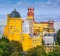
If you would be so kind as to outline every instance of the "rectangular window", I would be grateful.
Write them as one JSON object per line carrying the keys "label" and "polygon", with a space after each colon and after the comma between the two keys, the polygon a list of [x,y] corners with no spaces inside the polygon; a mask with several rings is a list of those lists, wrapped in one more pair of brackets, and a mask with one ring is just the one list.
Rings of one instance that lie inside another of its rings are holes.
{"label": "rectangular window", "polygon": [[16,22],[16,20],[13,21]]}
{"label": "rectangular window", "polygon": [[9,27],[12,28],[12,26]]}

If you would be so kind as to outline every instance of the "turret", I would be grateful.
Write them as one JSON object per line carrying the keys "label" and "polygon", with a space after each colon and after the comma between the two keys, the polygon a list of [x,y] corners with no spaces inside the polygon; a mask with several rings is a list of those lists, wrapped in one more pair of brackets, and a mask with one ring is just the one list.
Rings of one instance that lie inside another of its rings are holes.
{"label": "turret", "polygon": [[50,20],[49,23],[50,28],[53,28],[54,26],[54,21]]}
{"label": "turret", "polygon": [[33,7],[29,7],[28,9],[27,18],[29,21],[29,26],[30,26],[29,30],[30,32],[28,33],[32,34],[33,32],[33,27],[34,15],[34,8]]}
{"label": "turret", "polygon": [[34,8],[30,8],[32,7],[28,8],[28,12],[27,15],[28,17],[32,16],[34,19]]}
{"label": "turret", "polygon": [[49,32],[55,32],[54,26],[54,22],[55,21],[51,20],[47,22],[49,22]]}

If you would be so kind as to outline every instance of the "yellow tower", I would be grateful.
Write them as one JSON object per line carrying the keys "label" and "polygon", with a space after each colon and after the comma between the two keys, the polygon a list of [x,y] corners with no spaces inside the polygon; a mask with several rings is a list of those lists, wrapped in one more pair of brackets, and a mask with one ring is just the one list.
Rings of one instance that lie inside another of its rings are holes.
{"label": "yellow tower", "polygon": [[21,42],[22,29],[22,22],[20,14],[16,11],[16,8],[12,13],[8,15],[7,22],[7,24],[4,29],[4,35],[7,36],[7,37],[10,41],[13,40]]}

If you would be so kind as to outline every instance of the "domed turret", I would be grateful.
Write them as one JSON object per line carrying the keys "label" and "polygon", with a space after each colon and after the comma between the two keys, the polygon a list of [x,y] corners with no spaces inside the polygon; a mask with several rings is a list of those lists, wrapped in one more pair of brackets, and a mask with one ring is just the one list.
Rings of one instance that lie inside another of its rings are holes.
{"label": "domed turret", "polygon": [[16,11],[16,9],[13,11],[12,12],[10,15],[12,18],[20,18],[21,17],[19,13],[19,12]]}

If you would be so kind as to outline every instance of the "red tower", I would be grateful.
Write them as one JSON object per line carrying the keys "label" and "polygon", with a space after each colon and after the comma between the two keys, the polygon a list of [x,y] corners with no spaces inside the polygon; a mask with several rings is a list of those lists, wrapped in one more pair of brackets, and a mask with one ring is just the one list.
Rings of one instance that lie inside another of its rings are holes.
{"label": "red tower", "polygon": [[26,14],[30,17],[31,15],[34,19],[34,8],[30,8],[32,7],[28,8],[28,13]]}
{"label": "red tower", "polygon": [[50,20],[49,23],[49,25],[52,29],[54,26],[54,21]]}

